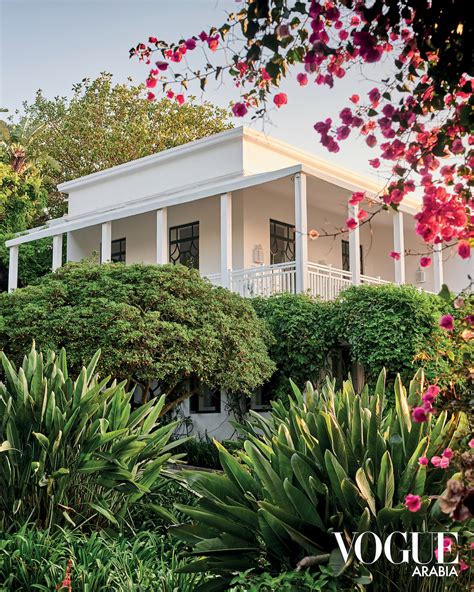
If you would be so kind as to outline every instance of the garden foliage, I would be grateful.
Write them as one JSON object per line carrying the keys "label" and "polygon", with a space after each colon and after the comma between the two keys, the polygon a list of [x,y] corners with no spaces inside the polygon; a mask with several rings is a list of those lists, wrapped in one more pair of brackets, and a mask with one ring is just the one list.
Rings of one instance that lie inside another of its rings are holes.
{"label": "garden foliage", "polygon": [[[366,387],[361,395],[356,394],[350,381],[345,382],[341,392],[335,392],[334,383],[328,380],[320,392],[315,392],[309,384],[303,394],[295,387],[289,408],[277,401],[268,420],[252,412],[253,421],[241,428],[245,437],[244,449],[234,457],[221,445],[217,443],[224,474],[213,474],[185,471],[183,476],[188,486],[200,496],[197,506],[189,507],[178,505],[179,510],[194,520],[194,524],[171,527],[173,534],[190,545],[195,562],[185,568],[189,571],[210,571],[215,574],[214,589],[226,590],[233,571],[263,568],[271,573],[293,568],[306,556],[316,557],[316,563],[329,563],[337,576],[346,570],[332,532],[344,531],[349,548],[352,533],[369,530],[382,534],[398,530],[432,530],[441,513],[428,497],[442,493],[448,470],[430,469],[418,462],[419,457],[440,454],[447,446],[454,445],[465,429],[465,416],[460,413],[449,417],[445,411],[423,423],[413,423],[409,407],[419,403],[425,387],[424,376],[420,369],[411,382],[407,393],[398,377],[394,386],[395,409],[388,407],[385,394],[385,372],[381,373],[372,395]],[[345,572],[355,578],[358,584],[368,584],[373,578],[384,591],[383,564],[379,562],[371,574],[360,566],[353,566]],[[423,503],[419,512],[411,513],[404,505],[405,495],[420,495]]]}
{"label": "garden foliage", "polygon": [[133,265],[113,264],[101,265],[88,261],[79,264],[68,264],[38,283],[12,293],[0,295],[0,345],[17,362],[35,339],[42,350],[66,348],[70,365],[77,372],[100,346],[102,352],[99,367],[102,374],[109,374],[130,384],[140,384],[145,400],[153,384],[158,383],[168,399],[163,411],[191,395],[194,383],[220,387],[230,392],[249,393],[272,374],[274,367],[268,356],[265,343],[266,330],[257,317],[250,303],[234,293],[213,286],[196,272],[183,266],[165,265],[161,266],[138,264]]}
{"label": "garden foliage", "polygon": [[42,528],[65,524],[90,528],[104,524],[119,527],[130,506],[151,490],[162,477],[162,470],[168,461],[179,458],[173,451],[180,441],[170,441],[177,422],[161,425],[159,418],[166,397],[156,398],[132,412],[130,404],[132,392],[126,392],[124,383],[110,383],[108,377],[100,379],[95,371],[99,358],[98,352],[76,377],[70,376],[65,353],[42,355],[33,347],[18,369],[1,353],[4,382],[0,383],[0,521],[2,530],[30,521]]}
{"label": "garden foliage", "polygon": [[392,374],[388,377],[391,383],[398,371],[406,382],[418,368],[423,367],[428,380],[435,380],[446,391],[460,392],[465,386],[464,378],[458,376],[457,372],[462,370],[464,352],[455,346],[445,331],[439,327],[439,317],[452,308],[439,296],[422,292],[411,286],[373,286],[363,285],[344,290],[335,301],[326,302],[303,295],[283,294],[264,299],[255,299],[253,303],[258,315],[266,322],[272,336],[268,344],[270,356],[278,368],[270,383],[277,397],[286,396],[290,377],[301,389],[306,379],[317,386],[326,373],[332,373],[331,356],[341,345],[348,345],[351,362],[364,365],[367,383],[374,385],[382,368],[392,368]]}

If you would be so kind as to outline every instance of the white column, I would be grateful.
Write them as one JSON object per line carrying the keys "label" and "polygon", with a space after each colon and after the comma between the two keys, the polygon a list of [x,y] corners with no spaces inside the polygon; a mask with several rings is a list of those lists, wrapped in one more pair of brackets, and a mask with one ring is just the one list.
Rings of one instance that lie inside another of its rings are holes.
{"label": "white column", "polygon": [[441,289],[444,282],[443,273],[442,247],[441,242],[434,245],[433,250],[433,262],[434,284],[434,290],[437,294]]}
{"label": "white column", "polygon": [[399,285],[405,284],[406,279],[405,276],[405,258],[404,235],[404,222],[403,213],[399,210],[394,212],[393,217],[394,248],[394,251],[400,255],[399,260],[394,259],[395,275],[395,283]]}
{"label": "white column", "polygon": [[307,216],[307,193],[306,176],[302,173],[297,173],[294,177],[295,218],[295,254],[296,276],[296,292],[306,292],[308,288],[308,239]]}
{"label": "white column", "polygon": [[11,292],[17,288],[18,284],[18,263],[19,247],[20,246],[17,245],[9,247],[9,257],[8,280],[8,291]]}
{"label": "white column", "polygon": [[52,271],[54,271],[62,266],[62,258],[63,236],[64,235],[61,234],[53,236],[53,241],[52,264]]}
{"label": "white column", "polygon": [[232,253],[232,193],[225,193],[220,196],[220,232],[221,266],[221,285],[231,290]]}
{"label": "white column", "polygon": [[110,221],[102,223],[101,234],[101,263],[111,262],[111,253],[112,231],[112,223],[113,222]]}
{"label": "white column", "polygon": [[350,218],[354,218],[357,222],[357,227],[354,229],[349,231],[349,265],[352,276],[352,281],[353,285],[360,285],[361,281],[361,272],[360,249],[360,232],[358,220],[358,213],[359,209],[357,205],[353,205],[349,204],[348,213]]}
{"label": "white column", "polygon": [[156,211],[156,264],[165,264],[169,262],[169,249],[168,226],[167,208],[162,208]]}

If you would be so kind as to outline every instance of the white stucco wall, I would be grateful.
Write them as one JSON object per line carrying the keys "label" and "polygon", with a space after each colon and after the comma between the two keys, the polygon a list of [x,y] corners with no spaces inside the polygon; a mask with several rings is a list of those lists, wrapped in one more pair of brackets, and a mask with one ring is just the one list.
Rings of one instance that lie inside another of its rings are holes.
{"label": "white stucco wall", "polygon": [[114,176],[96,176],[94,182],[67,189],[69,193],[69,216],[78,216],[86,213],[130,203],[136,200],[167,191],[172,192],[179,188],[194,188],[213,179],[224,178],[241,174],[243,169],[242,140],[236,136],[223,143],[208,145],[202,150],[197,149],[187,152],[181,152],[179,158],[166,157],[162,159],[152,160],[150,165],[136,170],[128,164],[116,168],[122,173]]}

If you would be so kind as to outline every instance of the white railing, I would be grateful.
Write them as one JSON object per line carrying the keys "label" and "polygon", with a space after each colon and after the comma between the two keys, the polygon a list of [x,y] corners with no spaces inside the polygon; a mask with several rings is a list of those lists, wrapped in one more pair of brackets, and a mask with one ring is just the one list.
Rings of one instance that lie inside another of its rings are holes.
{"label": "white railing", "polygon": [[[231,290],[245,297],[262,296],[266,297],[278,293],[296,293],[296,266],[294,261],[271,265],[263,265],[245,269],[231,271]],[[324,265],[309,262],[307,268],[308,290],[311,295],[319,297],[325,300],[333,300],[345,289],[352,286],[352,272],[335,268],[330,265]],[[389,284],[390,282],[379,277],[375,278],[370,276],[361,275],[361,284]],[[215,285],[221,285],[221,274],[217,273],[205,276]]]}
{"label": "white railing", "polygon": [[375,278],[370,276],[362,275],[361,276],[361,283],[366,284],[374,284],[378,285],[385,284],[389,284],[393,282],[391,282],[383,279],[379,276]]}
{"label": "white railing", "polygon": [[324,265],[312,263],[308,263],[308,283],[309,291],[312,296],[318,296],[325,300],[331,300],[337,297],[340,292],[352,285],[352,277],[351,272],[334,268],[330,265]]}
{"label": "white railing", "polygon": [[221,275],[220,273],[216,273],[214,274],[210,274],[205,276],[213,285],[220,286],[221,284]]}
{"label": "white railing", "polygon": [[290,292],[293,293],[296,291],[296,267],[295,262],[286,262],[280,264],[261,266],[245,269],[231,271],[231,289],[236,292],[245,297],[260,296],[269,296],[276,293]]}

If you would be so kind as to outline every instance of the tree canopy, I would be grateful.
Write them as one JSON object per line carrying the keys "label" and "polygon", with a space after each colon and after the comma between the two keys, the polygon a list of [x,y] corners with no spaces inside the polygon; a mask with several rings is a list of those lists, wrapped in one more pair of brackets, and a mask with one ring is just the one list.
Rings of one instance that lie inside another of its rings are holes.
{"label": "tree canopy", "polygon": [[[164,150],[222,131],[231,127],[227,112],[207,102],[198,103],[191,101],[182,105],[167,99],[151,104],[146,98],[143,85],[136,86],[129,83],[114,83],[112,74],[104,73],[94,80],[86,78],[73,86],[71,97],[58,96],[50,100],[39,89],[33,102],[24,104],[21,116],[42,127],[29,144],[29,151],[34,156],[47,155],[61,166],[45,166],[53,185],[95,172]],[[63,201],[56,196],[55,215],[62,213]]]}
{"label": "tree canopy", "polygon": [[248,394],[272,374],[274,367],[267,354],[264,325],[257,317],[250,303],[238,295],[212,285],[195,271],[182,266],[99,264],[88,261],[81,264],[68,264],[53,274],[45,276],[39,283],[0,296],[0,348],[19,361],[34,341],[44,351],[66,348],[72,369],[78,369],[100,348],[102,353],[99,364],[101,375],[109,375],[140,385],[146,394],[155,380],[168,398],[167,407],[193,393],[188,384],[195,382],[221,388],[229,392]]}

